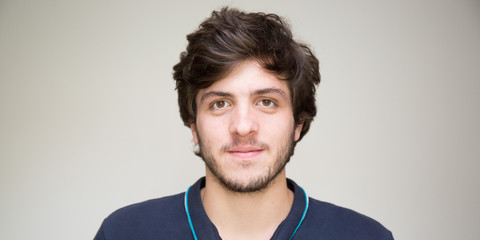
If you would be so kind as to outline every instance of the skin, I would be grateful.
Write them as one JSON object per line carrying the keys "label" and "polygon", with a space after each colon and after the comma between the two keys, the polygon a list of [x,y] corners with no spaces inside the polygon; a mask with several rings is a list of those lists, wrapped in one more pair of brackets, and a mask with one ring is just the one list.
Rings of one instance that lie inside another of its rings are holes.
{"label": "skin", "polygon": [[196,123],[190,126],[195,144],[199,144],[206,166],[206,185],[201,192],[203,204],[208,215],[217,228],[222,239],[270,239],[278,225],[286,218],[293,202],[293,194],[286,185],[285,165],[291,154],[292,143],[299,139],[302,124],[295,125],[292,108],[290,92],[286,82],[278,79],[275,75],[264,70],[255,61],[248,61],[239,65],[227,76],[205,89],[200,90],[196,97],[197,112]]}

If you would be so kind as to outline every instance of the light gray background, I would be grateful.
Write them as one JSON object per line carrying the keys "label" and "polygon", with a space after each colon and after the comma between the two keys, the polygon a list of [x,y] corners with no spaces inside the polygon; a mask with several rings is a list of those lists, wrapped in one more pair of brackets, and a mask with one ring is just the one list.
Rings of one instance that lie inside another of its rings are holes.
{"label": "light gray background", "polygon": [[354,209],[378,220],[393,232],[396,239],[425,240],[480,239],[479,157],[480,153],[480,1],[381,1],[233,1],[8,1],[2,0],[0,7],[0,239],[28,239],[71,240],[92,239],[104,218],[115,209],[139,201],[182,192],[204,173],[202,162],[192,154],[190,131],[181,124],[170,70],[187,44],[185,38],[214,9],[229,5],[252,11],[274,12],[287,17],[297,37],[312,46],[321,62],[322,82],[318,90],[318,115],[309,133],[298,145],[287,174],[306,189],[310,196]]}

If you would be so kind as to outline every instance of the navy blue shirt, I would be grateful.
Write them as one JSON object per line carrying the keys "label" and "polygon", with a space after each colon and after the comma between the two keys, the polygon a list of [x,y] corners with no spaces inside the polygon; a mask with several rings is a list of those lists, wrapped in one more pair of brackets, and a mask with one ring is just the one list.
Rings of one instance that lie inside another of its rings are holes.
{"label": "navy blue shirt", "polygon": [[[374,220],[357,212],[307,197],[302,189],[288,178],[287,185],[294,193],[294,201],[291,209],[287,217],[277,228],[271,239],[285,240],[294,239],[308,240],[312,239],[329,240],[394,240],[391,232]],[[159,240],[163,239],[188,240],[194,239],[185,208],[185,193],[174,195],[139,203],[119,209],[106,218],[93,240]],[[201,177],[188,191],[188,208],[192,226],[199,240],[217,240],[221,239],[216,228],[207,215],[201,202],[200,191],[205,185],[205,179]]]}

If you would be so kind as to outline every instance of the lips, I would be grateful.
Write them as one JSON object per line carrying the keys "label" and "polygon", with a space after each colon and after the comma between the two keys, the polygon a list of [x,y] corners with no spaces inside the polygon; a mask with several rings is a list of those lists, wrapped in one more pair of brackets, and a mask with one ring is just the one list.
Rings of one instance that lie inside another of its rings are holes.
{"label": "lips", "polygon": [[261,148],[256,147],[252,146],[237,146],[227,151],[230,155],[236,158],[243,159],[241,160],[246,160],[254,158],[261,154],[264,150]]}

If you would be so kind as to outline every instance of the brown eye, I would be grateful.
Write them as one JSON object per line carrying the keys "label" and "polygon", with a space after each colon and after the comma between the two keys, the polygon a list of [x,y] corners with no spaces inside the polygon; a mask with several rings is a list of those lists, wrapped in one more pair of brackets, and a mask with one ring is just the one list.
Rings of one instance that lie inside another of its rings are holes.
{"label": "brown eye", "polygon": [[277,105],[271,100],[269,99],[264,99],[260,101],[259,104],[260,106],[267,107],[273,107]]}
{"label": "brown eye", "polygon": [[219,109],[229,106],[229,103],[225,102],[227,101],[221,100],[219,101],[217,101],[213,103],[212,108],[215,109]]}

